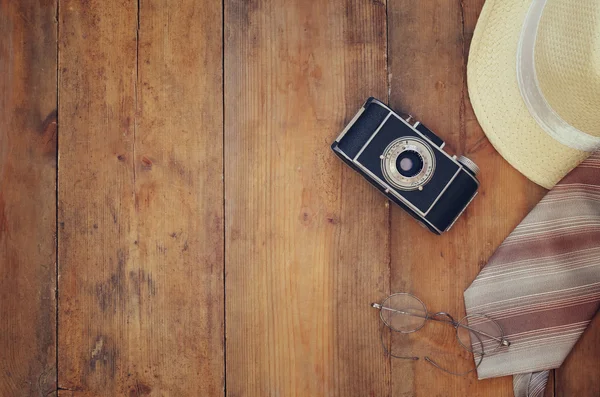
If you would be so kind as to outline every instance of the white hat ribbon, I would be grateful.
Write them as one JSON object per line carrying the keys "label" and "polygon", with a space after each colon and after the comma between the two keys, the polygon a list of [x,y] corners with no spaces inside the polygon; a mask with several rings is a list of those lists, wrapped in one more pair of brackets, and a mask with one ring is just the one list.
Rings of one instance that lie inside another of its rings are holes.
{"label": "white hat ribbon", "polygon": [[542,93],[536,72],[534,57],[536,39],[539,25],[547,0],[533,0],[526,16],[518,44],[517,59],[517,75],[518,85],[523,99],[531,115],[545,132],[562,144],[573,149],[589,152],[593,152],[600,149],[600,138],[586,133],[569,124],[554,111]]}

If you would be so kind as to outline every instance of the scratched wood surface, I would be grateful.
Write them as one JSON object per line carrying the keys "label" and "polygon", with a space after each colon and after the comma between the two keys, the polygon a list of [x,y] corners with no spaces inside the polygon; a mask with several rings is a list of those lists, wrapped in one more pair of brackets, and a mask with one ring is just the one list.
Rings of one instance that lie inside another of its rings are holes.
{"label": "scratched wood surface", "polygon": [[0,0],[0,396],[46,396],[56,391],[56,323],[56,301],[55,297],[56,277],[56,103],[56,1],[16,1]]}
{"label": "scratched wood surface", "polygon": [[77,396],[155,396],[218,395],[224,388],[223,331],[223,276],[222,85],[221,4],[202,4],[191,0],[169,5],[163,1],[119,2],[60,0],[59,123],[59,271],[58,384],[62,394]]}
{"label": "scratched wood surface", "polygon": [[385,27],[385,3],[373,1],[315,1],[309,7],[304,0],[246,1],[225,2],[225,130],[227,394],[234,396],[380,396],[389,394],[389,364],[377,346],[378,322],[368,303],[388,293],[388,208],[384,199],[331,153],[329,146],[368,95],[386,96]]}
{"label": "scratched wood surface", "polygon": [[[384,357],[379,344],[379,319],[368,304],[400,290],[415,293],[433,310],[464,315],[463,292],[499,244],[545,193],[505,162],[488,143],[470,107],[465,76],[470,41],[483,1],[337,0],[328,1],[276,0],[201,2],[190,0],[82,0],[0,1],[0,396],[366,396],[512,396],[512,378],[477,381],[475,376],[455,377],[439,372],[422,360],[409,363]],[[390,102],[395,109],[413,114],[446,140],[449,151],[470,156],[482,169],[480,194],[450,233],[440,237],[429,234],[332,155],[328,146],[369,94]],[[552,373],[545,397],[600,396],[600,322],[597,317],[562,367]],[[430,357],[455,370],[470,368],[471,359],[458,348],[451,329],[432,325],[409,337],[392,337],[394,352]]]}

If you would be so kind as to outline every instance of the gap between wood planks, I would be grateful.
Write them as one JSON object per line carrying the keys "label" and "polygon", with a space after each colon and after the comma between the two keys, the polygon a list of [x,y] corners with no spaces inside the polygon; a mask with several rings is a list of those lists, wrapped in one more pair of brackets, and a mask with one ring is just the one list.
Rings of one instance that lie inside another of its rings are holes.
{"label": "gap between wood planks", "polygon": [[[135,162],[136,154],[135,150],[136,136],[138,125],[137,115],[139,95],[138,91],[139,85],[139,45],[141,0],[137,0],[136,59],[135,92],[135,104],[136,114],[134,118],[133,133],[133,158],[131,162]],[[70,390],[59,387],[58,370],[59,361],[58,330],[59,325],[58,318],[59,313],[58,309],[59,283],[58,277],[59,271],[59,241],[57,236],[56,239],[56,335],[56,378],[57,390]],[[222,1],[222,62],[223,76],[222,80],[223,94],[222,106],[223,122],[223,159],[225,150],[225,67],[225,48],[226,44],[225,37],[225,1]],[[225,287],[226,265],[224,261],[223,272],[223,313],[224,319],[223,348],[224,352],[223,359],[224,394],[227,395],[227,356],[226,351],[227,345],[226,303]],[[388,2],[386,2],[386,36],[385,40],[386,48],[386,75],[389,75],[390,64],[389,59],[389,35]],[[467,93],[463,85],[461,101],[461,134],[467,134],[464,125],[464,110]],[[462,23],[464,54],[464,71],[466,71],[466,57],[468,50],[464,40],[465,29],[464,22],[464,4],[461,0]],[[56,197],[57,201],[56,218],[56,233],[58,237],[58,200],[59,168],[57,162],[56,177]],[[57,106],[60,100],[59,93],[58,71],[60,54],[58,50],[59,45],[57,39],[57,73],[56,90]],[[225,161],[223,161],[223,216],[226,217],[225,208],[227,198],[225,194]],[[392,210],[388,208],[388,237],[391,245],[391,234],[392,222],[390,214]],[[226,223],[224,218],[223,237],[223,254],[225,259],[226,245]],[[60,1],[57,1],[56,11],[57,37],[59,34],[60,25],[58,22]],[[392,87],[390,77],[387,81],[387,100],[389,104]],[[391,254],[389,254],[388,265],[388,274],[391,274]],[[136,167],[133,163],[133,180],[135,186],[136,176]],[[389,277],[389,289],[391,292],[391,277]],[[58,154],[58,139],[55,147]],[[390,391],[391,389],[391,376],[390,378]],[[132,193],[135,195],[135,188]],[[466,141],[461,138],[461,142]]]}

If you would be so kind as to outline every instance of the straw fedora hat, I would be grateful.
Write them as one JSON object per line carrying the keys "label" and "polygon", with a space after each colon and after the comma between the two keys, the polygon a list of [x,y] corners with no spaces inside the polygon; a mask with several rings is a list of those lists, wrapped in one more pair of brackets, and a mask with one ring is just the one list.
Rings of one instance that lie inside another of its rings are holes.
{"label": "straw fedora hat", "polygon": [[600,0],[486,0],[475,30],[471,46],[467,71],[469,93],[476,116],[491,143],[507,161],[532,181],[548,189],[552,187],[565,175],[593,152],[600,149]]}

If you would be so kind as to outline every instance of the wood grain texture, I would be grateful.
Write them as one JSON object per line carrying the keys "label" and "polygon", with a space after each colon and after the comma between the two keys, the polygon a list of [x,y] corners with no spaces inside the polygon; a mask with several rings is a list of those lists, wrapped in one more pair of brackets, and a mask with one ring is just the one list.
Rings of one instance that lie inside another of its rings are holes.
{"label": "wood grain texture", "polygon": [[[61,0],[59,4],[59,231],[59,386],[83,396],[126,394],[123,387],[131,387],[140,380],[136,371],[129,380],[131,341],[129,335],[139,327],[139,304],[135,304],[134,281],[129,279],[129,273],[140,268],[132,256],[136,233],[135,223],[133,154],[136,90],[136,3],[85,2]],[[126,162],[119,159],[120,155],[130,159]]]}
{"label": "wood grain texture", "polygon": [[56,1],[16,1],[0,0],[0,396],[47,396],[56,389],[56,301],[55,297],[56,275],[56,144],[57,135],[56,101]]}
{"label": "wood grain texture", "polygon": [[225,131],[227,395],[234,396],[386,396],[389,388],[389,363],[378,347],[378,320],[369,303],[388,293],[388,207],[384,198],[333,155],[328,147],[369,95],[386,96],[385,27],[385,3],[370,1],[315,1],[308,4],[301,0],[248,1],[229,0],[225,2]]}
{"label": "wood grain texture", "polygon": [[[465,78],[469,44],[483,1],[335,0],[226,0],[222,3],[187,0],[99,1],[95,0],[0,1],[0,396],[9,396],[311,396],[512,396],[512,377],[480,381],[472,374],[463,378],[446,375],[423,362],[389,361],[379,346],[379,318],[368,304],[398,290],[416,293],[432,310],[464,315],[463,292],[502,241],[546,192],[516,172],[488,143],[470,106]],[[414,115],[447,141],[450,152],[470,156],[482,168],[480,194],[448,235],[435,237],[386,200],[330,152],[329,145],[370,94],[389,101],[394,108]],[[600,321],[597,316],[562,367],[551,375],[545,397],[600,396]],[[451,328],[429,325],[412,337],[393,336],[394,351],[432,357],[453,369],[469,368],[471,360],[457,345]],[[59,301],[54,298],[58,269]],[[56,202],[57,157],[59,180]]]}
{"label": "wood grain texture", "polygon": [[60,4],[60,77],[59,268],[60,277],[59,318],[59,384],[66,396],[162,396],[217,395],[223,391],[223,273],[222,76],[221,3],[202,4],[193,1],[87,2],[63,0]]}
{"label": "wood grain texture", "polygon": [[140,351],[137,360],[150,369],[148,386],[154,391],[149,395],[166,396],[217,396],[223,394],[224,380],[223,178],[222,5],[220,1],[202,2],[195,0],[155,0],[141,2],[139,43],[138,118],[134,158],[135,169],[137,233],[140,276],[148,275],[148,300],[141,314]]}
{"label": "wood grain texture", "polygon": [[[433,1],[416,3],[408,0],[390,0],[388,5],[389,47],[391,105],[397,109],[410,113],[446,140],[449,152],[468,155],[481,169],[479,195],[450,232],[440,237],[431,234],[423,229],[414,227],[414,222],[400,209],[392,208],[392,267],[391,279],[392,291],[409,291],[420,297],[432,312],[445,311],[459,317],[464,315],[463,292],[496,248],[544,194],[544,190],[530,182],[504,161],[489,143],[478,125],[469,104],[466,83],[466,56],[477,16],[483,4],[481,0],[470,0],[461,2]],[[442,373],[424,361],[407,362],[395,359],[392,363],[392,395],[405,396],[512,396],[512,377],[478,381],[474,373],[462,378]],[[453,327],[443,327],[433,324],[408,338],[396,337],[394,346],[399,351],[431,356],[449,368],[457,371],[472,367],[472,358],[456,344]]]}

